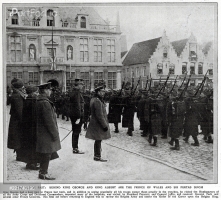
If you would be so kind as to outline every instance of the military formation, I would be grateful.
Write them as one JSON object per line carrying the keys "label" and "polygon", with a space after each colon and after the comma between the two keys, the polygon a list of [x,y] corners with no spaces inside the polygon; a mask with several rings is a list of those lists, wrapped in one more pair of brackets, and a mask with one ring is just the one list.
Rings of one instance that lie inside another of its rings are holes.
{"label": "military formation", "polygon": [[[47,171],[50,160],[58,157],[57,151],[61,148],[56,118],[60,117],[64,120],[71,121],[72,129],[64,139],[72,132],[72,148],[73,154],[84,154],[78,147],[79,135],[83,127],[86,131],[86,138],[95,140],[94,149],[94,161],[106,162],[106,159],[101,158],[101,144],[102,140],[111,138],[109,124],[113,123],[115,128],[114,132],[120,135],[119,123],[122,123],[122,128],[127,128],[127,135],[131,137],[134,131],[134,123],[135,113],[140,123],[141,137],[147,137],[147,141],[154,148],[158,147],[158,138],[165,139],[170,138],[171,150],[180,150],[180,137],[182,136],[184,141],[188,144],[190,135],[195,142],[190,144],[196,147],[200,145],[198,140],[199,126],[203,134],[206,143],[213,143],[213,88],[208,85],[206,73],[201,83],[197,86],[190,86],[191,75],[185,76],[180,85],[177,84],[177,76],[173,84],[167,84],[170,79],[170,73],[164,82],[160,81],[152,87],[152,79],[148,78],[144,88],[139,89],[140,79],[135,86],[133,78],[131,83],[123,81],[121,89],[115,90],[111,88],[107,88],[104,81],[95,84],[94,92],[85,88],[83,79],[76,79],[74,84],[70,91],[63,92],[58,88],[51,88],[50,82],[37,86],[30,85],[25,88],[23,82],[18,79],[13,79],[11,82],[13,94],[8,87],[8,97],[7,104],[11,104],[9,129],[8,138],[8,148],[13,149],[17,154],[16,160],[26,162],[26,168],[35,170],[40,169],[39,178],[44,179],[55,180],[48,175]],[[106,104],[109,104],[108,111],[106,114]]]}

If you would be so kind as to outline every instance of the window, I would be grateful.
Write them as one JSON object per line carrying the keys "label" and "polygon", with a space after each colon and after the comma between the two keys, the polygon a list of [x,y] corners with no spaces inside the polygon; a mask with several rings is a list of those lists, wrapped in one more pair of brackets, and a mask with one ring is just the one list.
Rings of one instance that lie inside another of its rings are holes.
{"label": "window", "polygon": [[103,81],[103,72],[94,72],[94,84],[97,84],[101,81]]}
{"label": "window", "polygon": [[102,39],[94,39],[94,62],[102,62]]}
{"label": "window", "polygon": [[213,75],[213,65],[214,64],[210,63],[209,68],[209,75]]}
{"label": "window", "polygon": [[73,47],[70,45],[68,45],[67,48],[67,60],[73,60]]}
{"label": "window", "polygon": [[187,63],[182,63],[182,74],[186,74],[187,72]]}
{"label": "window", "polygon": [[39,18],[34,18],[32,21],[32,26],[40,26],[40,22],[39,24],[40,20]]}
{"label": "window", "polygon": [[170,64],[169,67],[169,72],[170,74],[174,74],[175,72],[175,65],[174,64]]}
{"label": "window", "polygon": [[13,14],[12,18],[10,19],[12,19],[11,23],[13,24],[11,25],[18,25],[18,14]]}
{"label": "window", "polygon": [[136,69],[136,77],[139,77],[140,75],[140,71],[138,66]]}
{"label": "window", "polygon": [[54,26],[55,25],[54,22],[54,11],[52,10],[48,10],[47,13],[47,26]]}
{"label": "window", "polygon": [[29,84],[31,84],[38,85],[39,83],[39,73],[37,72],[29,72]]}
{"label": "window", "polygon": [[116,89],[116,72],[108,72],[108,86],[109,88]]}
{"label": "window", "polygon": [[75,78],[75,72],[66,72],[66,89],[69,90],[73,87],[75,80],[74,82]]}
{"label": "window", "polygon": [[108,39],[107,42],[108,56],[108,62],[115,62],[115,40],[113,39]]}
{"label": "window", "polygon": [[11,36],[11,61],[14,62],[21,62],[21,38],[20,36]]}
{"label": "window", "polygon": [[191,63],[190,70],[190,74],[194,75],[195,73],[195,63]]}
{"label": "window", "polygon": [[199,63],[198,66],[198,74],[203,74],[203,63]]}
{"label": "window", "polygon": [[80,22],[80,27],[82,28],[86,28],[86,18],[85,17],[81,17]]}
{"label": "window", "polygon": [[157,74],[163,74],[163,64],[159,63],[157,66]]}
{"label": "window", "polygon": [[167,48],[164,48],[163,54],[163,58],[167,58]]}
{"label": "window", "polygon": [[[52,56],[56,57],[56,49],[54,47],[52,52],[52,48],[47,48],[47,53],[49,57],[54,57]],[[53,54],[54,52],[54,56]]]}
{"label": "window", "polygon": [[36,60],[36,49],[34,44],[31,44],[29,47],[29,60],[32,61]]}
{"label": "window", "polygon": [[89,61],[88,46],[88,39],[86,38],[81,38],[80,41],[80,61],[83,62],[87,62]]}
{"label": "window", "polygon": [[90,78],[89,74],[90,76],[89,72],[81,72],[81,79],[85,80],[84,81],[85,87],[86,89],[90,89]]}
{"label": "window", "polygon": [[15,78],[22,79],[23,77],[23,72],[12,72],[12,77],[11,75],[12,79]]}
{"label": "window", "polygon": [[143,69],[143,77],[146,76],[146,66],[144,66]]}
{"label": "window", "polygon": [[62,27],[68,27],[68,24],[70,24],[66,21],[62,21]]}

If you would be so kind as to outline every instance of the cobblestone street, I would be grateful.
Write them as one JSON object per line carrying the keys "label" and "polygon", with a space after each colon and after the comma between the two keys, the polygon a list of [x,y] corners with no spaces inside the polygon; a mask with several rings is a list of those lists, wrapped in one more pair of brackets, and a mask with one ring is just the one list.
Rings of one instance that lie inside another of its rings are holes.
{"label": "cobblestone street", "polygon": [[[162,139],[159,137],[158,147],[154,147],[150,146],[146,138],[140,136],[139,123],[135,115],[135,130],[132,137],[126,135],[127,129],[119,127],[121,133],[114,133],[114,126],[110,124],[112,138],[102,142],[102,156],[108,159],[108,163],[98,163],[93,161],[93,141],[85,138],[85,132],[83,129],[80,136],[79,143],[80,149],[86,152],[84,155],[73,155],[71,151],[71,133],[62,143],[62,149],[58,152],[60,157],[60,158],[50,163],[49,172],[56,175],[57,180],[73,181],[78,182],[87,181],[114,180],[121,180],[126,181],[133,180],[140,181],[149,180],[149,182],[156,180],[173,180],[176,182],[181,182],[185,180],[190,181],[200,181],[213,182],[214,177],[213,166],[213,144],[208,144],[204,142],[202,134],[199,137],[200,147],[194,147],[189,144],[193,141],[191,137],[188,144],[183,141],[181,136],[180,141],[181,151],[172,151],[168,143],[169,139]],[[37,177],[38,171],[25,170],[25,163],[15,161],[15,155],[11,149],[6,149],[7,155],[6,171],[5,176],[8,181],[22,181],[24,182],[28,180],[36,182],[40,181]],[[71,125],[70,121],[58,119],[58,123],[61,141],[71,129]]]}

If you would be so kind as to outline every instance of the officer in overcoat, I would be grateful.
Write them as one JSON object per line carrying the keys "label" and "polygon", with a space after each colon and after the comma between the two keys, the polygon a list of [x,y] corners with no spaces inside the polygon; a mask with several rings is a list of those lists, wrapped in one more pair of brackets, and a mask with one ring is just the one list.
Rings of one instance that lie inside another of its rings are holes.
{"label": "officer in overcoat", "polygon": [[38,87],[37,87],[33,85],[30,85],[26,87],[26,91],[28,95],[24,103],[22,114],[22,148],[21,146],[22,152],[22,161],[27,162],[26,169],[36,170],[40,169],[37,163],[39,163],[38,154],[37,156],[36,149],[36,140],[37,142],[36,135],[36,127],[37,123],[36,114],[36,105],[38,93]]}
{"label": "officer in overcoat", "polygon": [[21,151],[21,144],[22,124],[22,114],[23,106],[25,99],[27,96],[22,80],[18,79],[13,79],[11,82],[12,87],[13,91],[11,98],[11,104],[10,115],[11,115],[9,123],[8,136],[7,147],[10,149],[14,149],[14,150],[16,153],[16,159],[17,161],[21,161],[21,155],[20,157]]}
{"label": "officer in overcoat", "polygon": [[48,170],[49,162],[52,158],[52,157],[57,158],[58,156],[56,152],[61,149],[59,134],[58,130],[57,121],[54,104],[49,99],[49,98],[51,94],[51,84],[49,83],[44,83],[46,84],[39,85],[39,94],[36,105],[37,127],[37,131],[36,135],[37,137],[36,150],[40,155],[40,166],[39,177],[40,179],[49,180],[54,180],[55,178],[49,176],[48,174]]}
{"label": "officer in overcoat", "polygon": [[98,86],[95,90],[95,94],[93,98],[91,99],[90,104],[91,116],[87,131],[85,137],[90,139],[95,140],[94,147],[94,160],[97,161],[106,162],[107,160],[101,158],[101,144],[102,140],[105,140],[111,138],[109,125],[106,111],[105,104],[103,100],[104,94],[105,96],[105,91],[103,86]]}
{"label": "officer in overcoat", "polygon": [[78,148],[79,135],[81,131],[82,123],[83,125],[84,115],[84,101],[83,97],[81,93],[84,86],[83,79],[75,79],[74,87],[73,87],[72,91],[69,92],[70,102],[69,116],[71,120],[72,126],[72,143],[73,153],[76,154],[84,154],[84,152],[80,151]]}

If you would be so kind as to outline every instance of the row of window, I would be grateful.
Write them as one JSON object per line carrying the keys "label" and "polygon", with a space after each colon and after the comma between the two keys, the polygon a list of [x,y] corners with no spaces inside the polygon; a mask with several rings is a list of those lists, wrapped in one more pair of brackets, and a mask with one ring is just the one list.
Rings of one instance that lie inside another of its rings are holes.
{"label": "row of window", "polygon": [[[50,9],[47,12],[47,26],[55,26],[55,22],[54,11]],[[66,27],[70,26],[72,28],[76,28],[77,21],[76,19],[71,23],[70,24],[67,20],[63,21],[62,22],[62,27]],[[31,24],[24,24],[27,25],[36,26],[40,26],[40,18],[38,17],[33,17],[32,21],[31,19]],[[18,17],[19,17],[17,13],[13,14],[13,15],[11,19],[11,24],[14,25],[19,25],[19,22]],[[83,15],[80,19],[80,28],[86,28],[86,19]],[[75,24],[75,26],[72,25]]]}
{"label": "row of window", "polygon": [[[21,62],[21,55],[22,57],[21,50],[21,37],[19,36],[11,36],[11,61],[14,62]],[[80,61],[83,62],[89,62],[89,55],[88,38],[81,38],[80,41]],[[102,62],[102,54],[103,48],[102,39],[94,39],[94,62]],[[107,48],[108,62],[114,62],[116,61],[116,57],[115,40],[113,39],[108,39],[107,42]],[[34,44],[30,44],[32,45],[29,45],[29,60],[32,61],[36,60],[36,48]],[[73,60],[73,48],[70,44],[67,47],[67,60]],[[47,55],[50,57],[56,57],[56,48],[47,48]]]}
{"label": "row of window", "polygon": [[[108,72],[107,88],[116,89],[116,72]],[[72,85],[73,87],[75,76],[75,72],[66,72],[66,86],[67,90],[71,88]],[[39,84],[39,73],[37,72],[28,72],[29,74],[28,84],[32,84],[37,85]],[[91,84],[90,73],[88,72],[82,72],[81,71],[80,76],[84,81],[85,85],[86,90],[87,89],[91,88]],[[104,73],[102,72],[94,72],[94,83],[97,83],[103,80],[104,80]],[[12,72],[11,75],[11,77],[8,77],[9,80],[15,78],[23,79],[23,72]]]}

